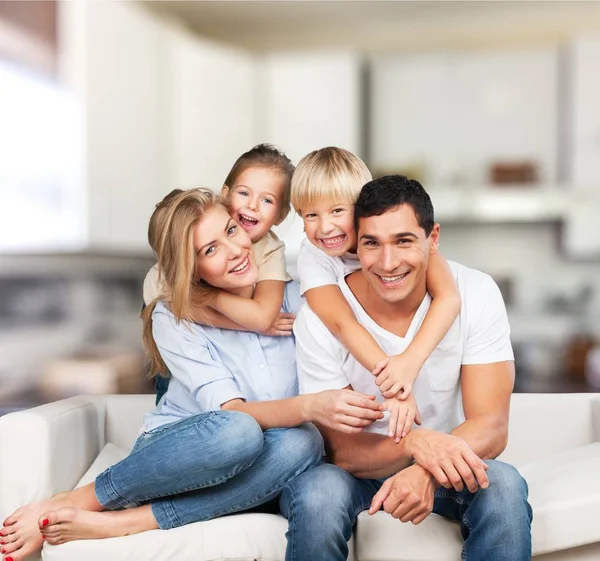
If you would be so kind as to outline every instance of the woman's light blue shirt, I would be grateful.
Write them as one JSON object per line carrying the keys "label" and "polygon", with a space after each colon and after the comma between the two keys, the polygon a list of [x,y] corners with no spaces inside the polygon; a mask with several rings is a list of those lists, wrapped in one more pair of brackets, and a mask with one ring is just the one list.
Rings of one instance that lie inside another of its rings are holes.
{"label": "woman's light blue shirt", "polygon": [[[171,379],[167,391],[154,410],[145,416],[143,430],[148,430],[207,411],[220,409],[221,404],[236,398],[241,398],[247,401],[263,401],[287,398],[298,395],[298,387],[294,337],[271,337],[254,333],[222,329],[185,322],[178,322],[165,304],[159,301],[152,315],[154,339],[163,359],[171,374]],[[282,312],[297,314],[302,301],[297,282],[286,283]]]}

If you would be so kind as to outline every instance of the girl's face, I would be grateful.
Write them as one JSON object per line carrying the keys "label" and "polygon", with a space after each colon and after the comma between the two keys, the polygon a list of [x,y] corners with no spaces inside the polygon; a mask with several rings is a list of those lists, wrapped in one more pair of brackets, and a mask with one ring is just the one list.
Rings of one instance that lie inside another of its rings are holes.
{"label": "girl's face", "polygon": [[248,168],[239,175],[232,186],[224,186],[223,193],[228,199],[232,208],[232,216],[249,235],[253,243],[259,240],[275,225],[282,206],[285,183],[282,174],[276,169],[258,166]]}
{"label": "girl's face", "polygon": [[246,232],[240,227],[223,206],[215,205],[205,213],[195,227],[193,239],[196,261],[196,276],[215,287],[234,293],[255,284],[258,274],[250,238]]}

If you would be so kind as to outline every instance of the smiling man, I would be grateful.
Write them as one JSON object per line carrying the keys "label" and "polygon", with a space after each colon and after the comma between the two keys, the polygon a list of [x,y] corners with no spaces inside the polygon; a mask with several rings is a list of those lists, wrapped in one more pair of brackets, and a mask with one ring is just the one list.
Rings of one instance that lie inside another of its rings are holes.
{"label": "smiling man", "polygon": [[[342,434],[320,426],[332,464],[324,464],[298,477],[285,488],[281,498],[281,509],[290,520],[286,561],[346,560],[349,540],[358,513],[367,509],[373,514],[381,508],[403,522],[421,523],[432,511],[459,522],[464,540],[463,558],[472,561],[523,561],[531,559],[531,509],[527,501],[527,485],[515,468],[495,459],[507,444],[509,405],[514,379],[514,365],[505,306],[498,288],[490,276],[455,263],[450,263],[463,302],[459,317],[425,364],[412,388],[423,418],[421,428],[413,430],[397,445],[387,434],[386,418],[352,434]],[[362,269],[337,281],[358,319],[390,356],[403,352],[415,334],[431,302],[425,279],[429,258],[437,251],[439,235],[430,198],[419,183],[401,176],[388,176],[366,183],[354,208],[358,241],[357,251]],[[295,323],[299,380],[302,393],[345,388],[381,397],[373,375],[359,364],[305,304]]]}

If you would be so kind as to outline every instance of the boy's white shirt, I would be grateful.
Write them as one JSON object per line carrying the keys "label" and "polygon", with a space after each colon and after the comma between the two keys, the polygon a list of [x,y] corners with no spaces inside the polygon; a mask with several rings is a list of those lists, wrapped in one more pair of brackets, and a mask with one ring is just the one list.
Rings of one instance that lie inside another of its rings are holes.
{"label": "boy's white shirt", "polygon": [[[252,245],[258,270],[258,277],[257,282],[265,280],[274,280],[286,282],[292,280],[286,271],[285,250],[285,244],[273,232],[269,231],[263,237]],[[143,296],[146,306],[161,294],[161,282],[158,263],[150,269],[145,278],[143,286]]]}
{"label": "boy's white shirt", "polygon": [[[426,362],[414,383],[413,390],[422,418],[422,426],[447,433],[464,421],[460,383],[461,365],[490,363],[514,360],[510,339],[510,329],[502,296],[496,284],[489,275],[449,261],[462,301],[461,312],[449,331]],[[300,393],[304,394],[352,386],[354,390],[377,396],[379,402],[383,401],[374,376],[354,359],[347,349],[329,331],[305,302],[294,323]],[[337,283],[360,323],[370,332],[387,355],[395,355],[404,351],[418,330],[430,306],[431,297],[427,294],[417,311],[404,339],[382,328],[367,314],[351,291],[342,274]],[[386,435],[388,415],[384,419],[373,424],[365,430]]]}
{"label": "boy's white shirt", "polygon": [[301,243],[297,261],[297,266],[300,283],[300,294],[303,295],[308,290],[322,286],[338,284],[338,279],[361,268],[358,258],[355,254],[348,253],[341,257],[334,257],[330,256],[322,250],[316,247],[305,237]]}

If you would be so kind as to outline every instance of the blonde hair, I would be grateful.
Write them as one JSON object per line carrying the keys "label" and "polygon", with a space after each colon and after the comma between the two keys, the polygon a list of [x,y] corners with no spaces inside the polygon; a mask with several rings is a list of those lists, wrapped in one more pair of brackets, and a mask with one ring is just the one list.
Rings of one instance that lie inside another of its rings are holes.
{"label": "blonde hair", "polygon": [[367,167],[361,159],[345,149],[334,147],[326,147],[310,153],[301,159],[296,168],[291,185],[291,202],[297,213],[301,214],[302,210],[310,208],[317,200],[326,199],[331,199],[337,202],[343,202],[355,203],[364,184],[372,180],[371,174]]}
{"label": "blonde hair", "polygon": [[215,289],[196,276],[196,255],[194,247],[194,228],[208,210],[219,205],[230,211],[229,203],[211,189],[199,188],[184,191],[176,190],[171,192],[157,205],[150,220],[149,229],[149,242],[158,259],[159,275],[162,280],[161,294],[142,311],[141,317],[143,321],[143,343],[150,366],[150,375],[166,375],[167,369],[154,340],[152,329],[152,315],[158,301],[163,299],[169,302],[170,309],[177,320],[193,321],[192,316],[193,307],[203,305],[210,294]]}
{"label": "blonde hair", "polygon": [[254,147],[240,156],[236,161],[225,179],[224,186],[230,189],[234,187],[238,178],[243,172],[252,167],[262,167],[272,169],[279,173],[284,183],[283,193],[280,201],[279,212],[276,220],[276,224],[281,223],[287,216],[291,208],[290,203],[290,193],[292,177],[294,173],[294,167],[291,161],[286,155],[271,144],[263,143]]}

